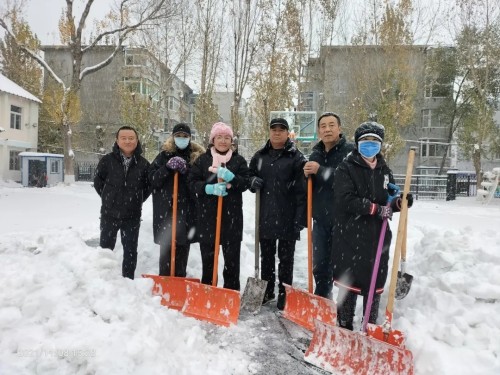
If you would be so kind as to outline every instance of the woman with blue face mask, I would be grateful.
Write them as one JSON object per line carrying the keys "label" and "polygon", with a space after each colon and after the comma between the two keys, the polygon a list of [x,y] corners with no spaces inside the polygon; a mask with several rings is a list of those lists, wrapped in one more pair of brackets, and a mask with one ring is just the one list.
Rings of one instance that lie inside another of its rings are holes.
{"label": "woman with blue face mask", "polygon": [[153,224],[154,242],[160,245],[159,270],[159,276],[170,276],[171,237],[172,233],[172,200],[174,176],[178,172],[178,194],[177,209],[176,242],[175,276],[185,277],[188,259],[190,243],[197,242],[195,227],[195,203],[188,193],[187,174],[195,160],[201,155],[205,153],[205,149],[191,139],[191,130],[188,124],[180,123],[173,127],[172,135],[164,143],[161,151],[150,166],[149,178],[152,189],[153,203]]}
{"label": "woman with blue face mask", "polygon": [[[372,271],[383,220],[392,218],[392,213],[400,211],[401,197],[396,198],[387,206],[388,198],[395,194],[393,173],[380,153],[385,133],[384,127],[376,122],[364,122],[355,130],[355,141],[356,147],[339,165],[334,174],[334,221],[332,234],[333,264],[334,283],[339,289],[337,300],[337,320],[340,327],[353,330],[353,320],[358,295],[363,296],[363,313],[369,290]],[[388,224],[386,232],[376,281],[374,298],[369,317],[369,323],[376,324],[380,299],[387,278],[390,246],[392,234]],[[410,193],[408,199],[408,207],[412,205],[413,199]]]}

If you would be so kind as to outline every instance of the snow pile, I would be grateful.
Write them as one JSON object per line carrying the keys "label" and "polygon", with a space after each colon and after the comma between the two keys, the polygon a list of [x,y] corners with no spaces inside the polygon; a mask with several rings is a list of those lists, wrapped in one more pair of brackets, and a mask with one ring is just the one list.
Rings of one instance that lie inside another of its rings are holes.
{"label": "snow pile", "polygon": [[[0,186],[0,257],[3,261],[0,278],[0,374],[224,374],[268,374],[289,366],[298,369],[292,374],[303,374],[310,370],[296,363],[284,343],[278,341],[272,315],[264,316],[261,324],[257,318],[242,319],[235,328],[221,328],[189,318],[161,306],[158,298],[150,295],[152,280],[139,278],[141,273],[158,273],[158,246],[152,242],[151,201],[145,203],[139,241],[139,255],[135,281],[121,278],[122,248],[119,241],[114,252],[97,247],[100,200],[88,182],[42,189],[20,188],[18,184],[2,182]],[[446,375],[467,374],[498,375],[500,371],[500,199],[493,199],[489,205],[483,205],[473,198],[462,198],[452,202],[416,202],[409,214],[407,272],[415,277],[408,297],[395,303],[393,327],[402,331],[415,360],[415,373],[419,375],[436,374]],[[243,289],[248,276],[253,276],[254,195],[248,192],[244,196],[245,227],[241,259],[241,281]],[[295,256],[294,285],[307,289],[307,231],[303,231]],[[201,277],[200,249],[195,244],[191,249],[188,267],[188,276]],[[394,234],[393,248],[399,220],[397,213],[390,224]],[[387,295],[383,294],[379,319],[382,324]],[[355,324],[359,328],[362,313],[359,299]],[[221,281],[223,261],[221,253],[219,268]]]}

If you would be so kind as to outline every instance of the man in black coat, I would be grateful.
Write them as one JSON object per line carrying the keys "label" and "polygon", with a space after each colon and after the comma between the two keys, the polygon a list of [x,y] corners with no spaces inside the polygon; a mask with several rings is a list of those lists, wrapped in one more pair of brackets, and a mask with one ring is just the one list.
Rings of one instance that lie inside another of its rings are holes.
{"label": "man in black coat", "polygon": [[141,156],[142,150],[136,130],[128,126],[123,126],[116,132],[116,139],[112,152],[105,155],[98,164],[94,180],[94,187],[102,199],[100,225],[100,247],[113,250],[115,246],[118,230],[120,230],[122,246],[124,251],[122,269],[122,275],[133,280],[137,261],[137,249],[141,215],[143,202],[149,197],[150,192],[148,178],[149,162]]}
{"label": "man in black coat", "polygon": [[303,171],[303,167],[306,161],[305,157],[296,147],[289,137],[289,126],[287,120],[280,118],[274,118],[270,124],[270,138],[262,149],[256,152],[250,161],[251,181],[251,191],[260,190],[260,207],[259,230],[261,253],[261,279],[268,281],[264,303],[275,298],[274,292],[276,279],[275,270],[275,254],[278,249],[279,266],[278,268],[279,292],[277,304],[278,309],[283,310],[285,303],[285,289],[283,283],[291,285],[293,280],[293,274],[294,256],[296,241],[300,239],[300,231],[306,226],[306,205],[305,182]]}
{"label": "man in black coat", "polygon": [[315,281],[315,294],[327,298],[332,299],[333,280],[332,257],[331,251],[334,209],[333,208],[333,182],[335,170],[339,164],[354,148],[354,144],[346,142],[341,132],[341,119],[336,113],[326,112],[320,116],[317,123],[320,140],[314,147],[308,162],[304,165],[304,172],[307,177],[313,178],[313,273]]}
{"label": "man in black coat", "polygon": [[195,223],[195,202],[189,194],[187,180],[189,170],[198,157],[205,153],[205,149],[191,139],[191,130],[187,124],[180,123],[174,126],[171,137],[166,140],[161,151],[152,163],[149,170],[149,178],[152,189],[153,207],[153,224],[154,242],[160,245],[159,270],[159,276],[170,276],[170,266],[171,249],[173,193],[174,174],[178,171],[178,196],[177,203],[175,276],[186,277],[186,270],[189,253],[190,243],[196,242]]}

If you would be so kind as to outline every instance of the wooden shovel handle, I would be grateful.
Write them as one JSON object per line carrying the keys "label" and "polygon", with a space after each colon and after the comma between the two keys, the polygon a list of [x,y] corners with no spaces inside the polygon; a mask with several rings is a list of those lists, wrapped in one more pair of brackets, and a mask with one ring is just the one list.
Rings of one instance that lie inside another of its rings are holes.
{"label": "wooden shovel handle", "polygon": [[406,216],[405,220],[405,224],[403,234],[403,238],[401,250],[401,261],[404,262],[406,261],[407,247],[407,238],[408,218],[408,208],[406,211],[405,217]]}
{"label": "wooden shovel handle", "polygon": [[412,175],[415,153],[415,149],[410,147],[408,158],[406,174],[401,205],[400,218],[398,228],[394,257],[393,255],[393,265],[390,282],[389,293],[386,311],[386,319],[391,323],[396,290],[397,279],[397,275],[399,267],[399,263],[401,256],[401,251],[405,235],[404,235],[407,219],[408,202],[406,198],[410,190]]}
{"label": "wooden shovel handle", "polygon": [[[221,225],[222,217],[222,211],[223,197],[219,195],[217,205],[216,228],[215,238],[214,253],[214,263],[212,281],[212,286],[217,286],[218,270],[218,262],[219,254]],[[221,163],[220,167],[225,167],[225,163]],[[218,182],[223,182],[223,179],[218,178]]]}
{"label": "wooden shovel handle", "polygon": [[256,197],[255,206],[255,249],[254,259],[255,263],[255,278],[257,279],[259,278],[260,264],[260,250],[259,246],[260,246],[259,240],[260,241],[259,229],[260,213],[260,190],[259,188],[256,192],[255,199]]}
{"label": "wooden shovel handle", "polygon": [[313,288],[312,265],[312,260],[313,262],[312,255],[313,257],[312,250],[312,193],[313,187],[312,182],[312,178],[308,176],[307,191],[307,227],[308,249],[308,289],[309,293],[313,294]]}
{"label": "wooden shovel handle", "polygon": [[172,226],[171,241],[171,249],[170,270],[170,276],[175,276],[175,270],[176,248],[176,228],[177,220],[178,198],[178,176],[179,172],[175,171],[174,175],[172,201],[173,199],[172,212],[172,221],[171,228]]}

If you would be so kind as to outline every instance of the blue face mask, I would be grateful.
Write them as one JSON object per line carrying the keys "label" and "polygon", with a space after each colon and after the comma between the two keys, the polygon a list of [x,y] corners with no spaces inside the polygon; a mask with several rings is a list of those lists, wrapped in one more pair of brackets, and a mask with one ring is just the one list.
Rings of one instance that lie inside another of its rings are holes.
{"label": "blue face mask", "polygon": [[381,142],[379,141],[367,140],[363,141],[359,141],[358,144],[358,150],[361,155],[366,158],[372,158],[375,156],[380,152],[381,148]]}
{"label": "blue face mask", "polygon": [[190,140],[190,138],[180,137],[174,137],[174,141],[176,146],[180,149],[182,150],[186,148],[189,144]]}

